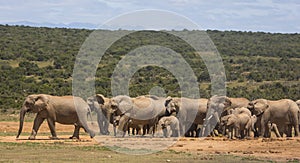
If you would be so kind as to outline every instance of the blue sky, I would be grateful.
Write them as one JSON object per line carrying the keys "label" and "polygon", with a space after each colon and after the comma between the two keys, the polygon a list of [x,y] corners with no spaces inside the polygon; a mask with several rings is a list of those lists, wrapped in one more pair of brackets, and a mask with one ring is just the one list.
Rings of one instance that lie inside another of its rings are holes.
{"label": "blue sky", "polygon": [[185,16],[199,25],[204,29],[228,30],[251,31],[277,32],[286,33],[300,33],[300,0],[246,0],[242,1],[236,0],[46,0],[42,1],[32,0],[0,0],[0,24],[21,24],[25,21],[47,26],[48,23],[57,24],[73,24],[72,27],[77,26],[74,23],[85,23],[99,25],[112,18],[122,14],[137,10],[150,9],[157,9],[170,11]]}

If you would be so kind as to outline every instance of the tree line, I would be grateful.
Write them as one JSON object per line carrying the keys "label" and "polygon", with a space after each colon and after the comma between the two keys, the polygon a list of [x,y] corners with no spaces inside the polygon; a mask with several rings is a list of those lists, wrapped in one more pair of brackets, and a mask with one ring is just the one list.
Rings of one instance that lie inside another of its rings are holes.
{"label": "tree line", "polygon": [[[1,83],[0,88],[0,107],[2,111],[12,108],[16,109],[20,107],[26,95],[36,93],[45,93],[55,95],[65,95],[72,94],[72,78],[74,63],[79,50],[84,41],[93,31],[84,29],[51,28],[39,27],[16,26],[0,25],[0,69],[1,75],[0,79]],[[300,99],[300,89],[299,85],[300,73],[300,34],[288,34],[255,32],[225,31],[207,30],[206,32],[217,48],[223,60],[226,72],[227,95],[234,97],[245,97],[251,99],[259,98],[276,99],[285,98]],[[204,63],[201,58],[195,54],[195,50],[185,42],[182,41],[177,37],[163,31],[140,31],[122,38],[108,48],[99,64],[95,77],[95,85],[97,93],[101,93],[107,96],[111,96],[111,76],[115,67],[124,55],[136,48],[141,46],[154,44],[169,48],[182,55],[193,69],[199,83],[200,95],[207,98],[210,96],[210,76]],[[163,87],[167,95],[176,96],[181,96],[179,84],[174,75],[162,68],[153,66],[149,66],[143,68],[136,72],[130,82],[129,91],[131,96],[135,96],[146,94],[155,86]],[[171,31],[180,33],[184,35],[192,35],[201,31],[184,31]],[[105,32],[115,32],[113,31],[108,31],[102,30]],[[75,72],[84,74],[86,72]]]}

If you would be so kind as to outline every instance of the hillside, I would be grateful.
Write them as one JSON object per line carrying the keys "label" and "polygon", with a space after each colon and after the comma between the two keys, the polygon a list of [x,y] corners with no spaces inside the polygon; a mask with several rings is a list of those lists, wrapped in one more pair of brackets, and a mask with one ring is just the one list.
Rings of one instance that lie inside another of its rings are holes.
{"label": "hillside", "polygon": [[[0,25],[0,70],[1,74],[0,83],[0,107],[3,112],[10,108],[16,109],[20,107],[25,96],[34,93],[44,93],[56,95],[66,95],[72,93],[72,77],[74,62],[80,48],[83,43],[92,31],[91,30],[58,28],[39,28],[20,26],[6,26]],[[277,34],[257,32],[222,31],[215,31],[209,30],[207,32],[217,48],[222,57],[226,72],[227,86],[227,92],[228,96],[237,97],[242,96],[251,99],[259,98],[278,99],[283,98],[300,99],[300,34]],[[174,37],[166,43],[166,38],[171,39],[164,32],[145,31],[141,32],[136,32],[135,35],[122,38],[110,47],[99,64],[95,82],[97,93],[101,93],[107,96],[111,96],[110,87],[110,79],[115,66],[124,54],[137,47],[154,43],[160,45],[170,48],[184,56],[195,72],[199,83],[201,96],[206,97],[210,97],[210,80],[209,75],[201,59],[196,57],[192,48],[183,42],[178,42],[178,38]],[[148,66],[135,73],[130,84],[130,95],[135,96],[146,94],[155,86],[163,87],[168,95],[176,96],[180,96],[179,86],[175,78],[170,72],[158,67]],[[188,34],[192,34],[200,31],[177,31]]]}

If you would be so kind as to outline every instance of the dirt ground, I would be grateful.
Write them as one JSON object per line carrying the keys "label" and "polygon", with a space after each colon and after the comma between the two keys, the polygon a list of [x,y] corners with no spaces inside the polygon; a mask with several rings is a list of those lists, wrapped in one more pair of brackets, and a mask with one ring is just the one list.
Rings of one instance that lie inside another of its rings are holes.
{"label": "dirt ground", "polygon": [[[289,160],[300,161],[300,138],[277,138],[263,139],[263,138],[247,140],[229,140],[226,138],[181,138],[177,139],[171,138],[146,138],[132,137],[118,138],[111,136],[97,136],[96,139],[91,139],[87,134],[81,133],[81,141],[68,141],[68,143],[81,146],[88,145],[107,145],[107,142],[116,145],[117,141],[124,145],[129,142],[133,146],[137,146],[141,141],[143,142],[142,146],[146,149],[151,148],[155,148],[155,142],[166,149],[181,152],[181,151],[202,154],[228,154],[242,156],[249,156],[260,159],[266,160],[287,161]],[[0,122],[0,142],[43,142],[50,143],[60,141],[66,141],[73,131],[73,126],[56,124],[56,129],[60,140],[49,140],[50,132],[46,123],[43,123],[35,140],[27,140],[27,139],[32,127],[32,122],[25,122],[24,125],[23,132],[18,140],[15,136],[17,134],[19,122]],[[125,139],[125,143],[121,142]]]}

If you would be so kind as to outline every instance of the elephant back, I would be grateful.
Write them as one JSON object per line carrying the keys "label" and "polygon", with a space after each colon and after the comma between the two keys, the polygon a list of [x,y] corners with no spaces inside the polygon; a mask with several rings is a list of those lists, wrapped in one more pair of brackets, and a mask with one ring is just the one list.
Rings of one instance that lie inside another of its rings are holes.
{"label": "elephant back", "polygon": [[248,99],[244,98],[229,98],[229,99],[231,102],[231,108],[246,107],[247,107],[250,101]]}
{"label": "elephant back", "polygon": [[151,108],[151,105],[153,105],[153,100],[150,99],[152,98],[142,97],[136,97],[138,98],[133,98],[132,100],[134,107],[138,108],[139,109],[144,109]]}

